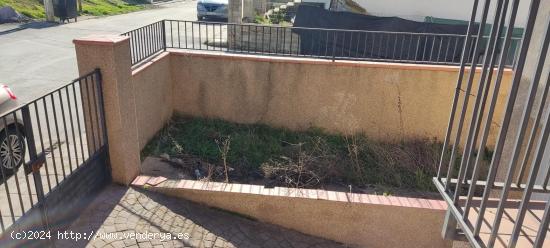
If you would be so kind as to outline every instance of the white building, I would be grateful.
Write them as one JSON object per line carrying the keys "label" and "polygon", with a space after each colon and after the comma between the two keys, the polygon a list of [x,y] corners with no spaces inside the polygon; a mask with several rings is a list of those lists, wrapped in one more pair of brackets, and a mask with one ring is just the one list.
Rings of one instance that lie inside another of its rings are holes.
{"label": "white building", "polygon": [[[366,9],[369,15],[382,16],[395,16],[409,20],[420,21],[424,21],[427,16],[439,18],[469,21],[471,14],[471,12],[474,0],[355,0],[360,6]],[[518,22],[516,26],[524,27],[525,23],[530,1],[520,1],[520,7],[518,11]],[[478,13],[481,13],[484,1],[481,0],[478,9]],[[493,13],[497,1],[492,1],[492,7],[489,13]],[[492,21],[492,16],[490,16],[489,21]]]}

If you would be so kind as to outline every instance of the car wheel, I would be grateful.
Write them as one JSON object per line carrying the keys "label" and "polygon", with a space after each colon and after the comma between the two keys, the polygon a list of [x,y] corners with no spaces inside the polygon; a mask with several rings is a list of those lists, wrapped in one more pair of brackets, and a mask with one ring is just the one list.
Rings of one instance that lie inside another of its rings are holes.
{"label": "car wheel", "polygon": [[197,16],[198,21],[204,20],[203,19],[203,17],[201,16]]}
{"label": "car wheel", "polygon": [[5,177],[11,176],[22,165],[24,161],[25,153],[25,146],[26,146],[24,138],[22,134],[16,131],[15,127],[10,127],[0,132],[0,165]]}

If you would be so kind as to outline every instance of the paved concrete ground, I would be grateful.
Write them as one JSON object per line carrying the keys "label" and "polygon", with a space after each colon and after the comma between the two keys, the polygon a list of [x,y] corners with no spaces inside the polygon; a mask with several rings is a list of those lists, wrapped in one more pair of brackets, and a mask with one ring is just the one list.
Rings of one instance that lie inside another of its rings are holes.
{"label": "paved concrete ground", "polygon": [[126,14],[107,17],[95,18],[67,24],[57,25],[46,23],[34,23],[23,25],[19,29],[12,24],[0,26],[0,83],[9,85],[19,98],[20,103],[26,102],[42,95],[48,91],[68,83],[78,75],[74,46],[72,42],[73,38],[84,37],[93,34],[119,34],[163,19],[196,20],[196,2],[188,0],[159,5],[158,8]]}
{"label": "paved concrete ground", "polygon": [[[56,247],[267,247],[283,247],[287,248],[296,247],[342,247],[342,245],[334,242],[310,236],[275,226],[250,220],[242,217],[212,209],[180,199],[170,197],[152,192],[143,191],[115,185],[106,188],[68,229],[70,231],[89,234],[93,230],[95,239],[76,242],[72,240],[60,240],[56,242]],[[179,236],[183,239],[169,240],[162,240],[161,234],[171,233],[173,239]],[[157,238],[148,239],[144,236],[136,236],[145,233],[158,234]],[[136,238],[122,238],[125,233],[129,235],[135,232]]]}

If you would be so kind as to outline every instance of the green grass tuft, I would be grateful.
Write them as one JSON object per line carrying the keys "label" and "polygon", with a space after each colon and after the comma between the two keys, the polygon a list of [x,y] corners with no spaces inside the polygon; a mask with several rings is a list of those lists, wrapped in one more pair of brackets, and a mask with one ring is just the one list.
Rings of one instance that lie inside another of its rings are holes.
{"label": "green grass tuft", "polygon": [[148,3],[145,0],[83,0],[83,13],[86,14],[95,16],[110,15],[120,14],[127,13],[144,9],[144,4]]}
{"label": "green grass tuft", "polygon": [[10,6],[15,9],[18,13],[22,14],[30,18],[37,19],[43,18],[45,17],[44,8],[41,1],[37,0],[0,0],[0,7]]}
{"label": "green grass tuft", "polygon": [[[316,160],[308,166],[318,166],[323,168],[315,168],[316,173],[326,175],[324,182],[337,182],[341,184],[351,184],[358,186],[378,185],[424,191],[436,191],[431,181],[436,172],[437,164],[441,149],[441,144],[433,140],[414,140],[395,143],[374,142],[363,135],[347,136],[330,134],[318,129],[312,129],[300,132],[258,124],[250,125],[238,124],[215,119],[209,119],[176,117],[142,150],[142,158],[149,156],[158,156],[164,153],[173,156],[180,154],[191,154],[211,163],[221,163],[221,158],[216,141],[231,136],[231,145],[228,155],[228,162],[230,166],[242,172],[255,173],[261,172],[261,166],[279,159],[283,156],[297,160],[297,154],[302,152],[310,155]],[[296,148],[299,143],[303,144],[298,152]],[[355,147],[353,155],[349,150]]]}
{"label": "green grass tuft", "polygon": [[[83,14],[96,16],[120,14],[127,13],[144,9],[148,2],[144,0],[82,0],[83,8]],[[44,8],[41,0],[0,0],[0,7],[10,6],[20,13],[30,18],[37,19],[45,18]]]}

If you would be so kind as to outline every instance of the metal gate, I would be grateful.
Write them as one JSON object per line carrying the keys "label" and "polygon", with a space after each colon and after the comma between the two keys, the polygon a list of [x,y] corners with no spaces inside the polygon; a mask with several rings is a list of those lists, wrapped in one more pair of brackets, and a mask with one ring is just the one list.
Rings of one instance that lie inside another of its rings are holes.
{"label": "metal gate", "polygon": [[[457,233],[457,226],[473,247],[550,247],[550,242],[545,243],[550,219],[549,181],[550,177],[550,150],[548,145],[550,133],[550,109],[548,96],[550,85],[548,52],[550,39],[550,19],[540,8],[548,8],[548,1],[532,0],[475,0],[467,38],[472,41],[477,13],[481,13],[478,34],[486,27],[491,29],[489,44],[485,49],[486,56],[482,61],[475,58],[467,72],[463,58],[438,172],[434,183],[449,206],[443,231],[444,238],[453,238]],[[522,1],[530,4],[524,35],[512,76],[507,95],[501,98],[506,105],[498,105],[499,91],[504,91],[503,64],[510,48],[513,29],[517,22],[518,10]],[[479,55],[482,51],[479,39],[474,45],[474,53]],[[495,119],[495,111],[502,111],[503,119]],[[479,77],[476,90],[474,86],[474,75],[480,73]],[[495,139],[493,145],[489,145],[491,132]],[[494,21],[489,22],[491,15]]]}
{"label": "metal gate", "polygon": [[95,189],[108,180],[107,157],[107,143],[101,84],[101,75],[98,69],[75,80],[0,117],[0,239],[0,246],[19,246],[39,243],[53,245],[55,238],[54,232],[60,229],[60,223],[71,217],[71,209]]}

